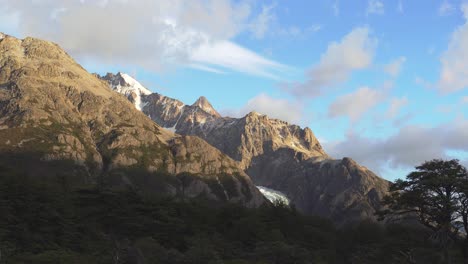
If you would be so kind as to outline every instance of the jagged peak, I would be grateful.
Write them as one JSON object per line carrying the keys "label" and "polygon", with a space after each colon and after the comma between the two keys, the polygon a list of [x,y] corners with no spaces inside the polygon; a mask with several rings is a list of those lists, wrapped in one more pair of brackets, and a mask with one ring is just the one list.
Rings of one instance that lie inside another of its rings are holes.
{"label": "jagged peak", "polygon": [[268,117],[265,115],[255,111],[252,111],[248,113],[244,118],[253,117]]}
{"label": "jagged peak", "polygon": [[124,83],[125,81],[126,86],[132,87],[133,89],[137,90],[141,93],[145,95],[148,95],[152,93],[151,91],[146,88],[139,82],[128,74],[120,72],[118,72],[117,75],[118,76],[123,79]]}
{"label": "jagged peak", "polygon": [[116,73],[118,74],[108,73],[103,77],[98,76],[104,80],[108,81],[113,90],[115,90],[121,93],[132,93],[132,92],[143,95],[148,95],[152,93],[152,92],[145,87],[139,82],[128,74],[120,72]]}
{"label": "jagged peak", "polygon": [[202,96],[201,96],[191,105],[193,106],[197,106],[201,108],[208,107],[212,107],[212,106],[209,101],[208,101],[206,97]]}
{"label": "jagged peak", "polygon": [[198,107],[204,111],[214,116],[220,117],[221,116],[213,107],[206,97],[202,96],[200,96],[191,106]]}
{"label": "jagged peak", "polygon": [[259,116],[263,115],[255,111],[252,111],[247,114],[249,116]]}
{"label": "jagged peak", "polygon": [[[260,120],[267,120],[274,123],[289,126],[297,126],[297,125],[289,123],[289,122],[282,120],[278,118],[274,118],[267,115],[268,114],[263,114],[254,110],[245,115],[244,118],[253,117],[257,117],[263,118]],[[299,125],[298,127],[300,127]]]}
{"label": "jagged peak", "polygon": [[[12,35],[6,34],[8,33],[0,32],[0,40],[8,38],[10,38],[18,40],[23,41],[23,40],[28,38],[33,39],[32,37],[27,37],[23,39],[18,38]],[[44,41],[46,40],[42,40],[40,41]],[[40,39],[35,39],[38,40]]]}
{"label": "jagged peak", "polygon": [[[2,37],[0,44],[0,60],[5,61],[5,69],[9,69],[12,71],[19,71],[18,77],[25,68],[32,71],[26,75],[42,82],[51,79],[65,87],[72,87],[81,92],[86,91],[104,98],[108,98],[114,94],[101,83],[94,78],[90,78],[91,75],[58,45],[52,42],[32,37],[26,37],[22,39],[2,33]],[[32,89],[32,85],[24,85],[26,89]],[[8,78],[12,76],[8,73],[4,76]],[[19,65],[24,65],[20,68],[17,68]]]}
{"label": "jagged peak", "polygon": [[303,129],[306,134],[309,134],[313,136],[314,138],[315,136],[313,132],[309,127],[306,127]]}
{"label": "jagged peak", "polygon": [[132,77],[126,73],[118,72],[117,74],[107,73],[102,79],[108,82],[111,89],[126,96],[130,99],[131,98],[131,102],[134,103],[136,108],[141,111],[145,104],[143,101],[143,96],[147,96],[152,94],[152,92],[146,88],[140,83]]}

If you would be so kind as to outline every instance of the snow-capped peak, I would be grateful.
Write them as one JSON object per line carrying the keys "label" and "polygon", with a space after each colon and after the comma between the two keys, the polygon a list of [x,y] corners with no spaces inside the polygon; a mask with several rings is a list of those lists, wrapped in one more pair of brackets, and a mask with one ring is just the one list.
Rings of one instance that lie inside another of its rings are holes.
{"label": "snow-capped peak", "polygon": [[146,88],[128,74],[122,73],[119,72],[118,75],[120,75],[125,82],[129,88],[131,88],[136,91],[137,91],[142,94],[147,95],[151,94],[152,92]]}
{"label": "snow-capped peak", "polygon": [[113,90],[124,95],[129,98],[132,103],[133,103],[137,109],[141,111],[145,104],[142,100],[142,97],[152,94],[152,92],[146,88],[140,83],[134,79],[134,78],[127,74],[119,72],[115,75],[111,73],[109,73],[105,76],[101,78],[108,81],[110,85]]}

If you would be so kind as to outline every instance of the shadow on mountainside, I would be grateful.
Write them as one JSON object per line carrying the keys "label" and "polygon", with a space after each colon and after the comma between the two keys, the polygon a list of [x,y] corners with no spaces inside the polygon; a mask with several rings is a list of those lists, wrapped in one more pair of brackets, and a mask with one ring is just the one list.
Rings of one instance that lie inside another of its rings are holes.
{"label": "shadow on mountainside", "polygon": [[18,177],[24,181],[30,181],[43,186],[53,186],[66,191],[82,188],[90,188],[135,191],[149,197],[169,197],[181,200],[192,199],[205,201],[215,206],[228,202],[235,203],[245,203],[239,198],[252,199],[248,184],[241,175],[221,173],[213,176],[200,175],[183,172],[176,175],[170,174],[162,169],[151,172],[144,168],[136,166],[123,167],[104,171],[96,168],[90,168],[85,164],[80,164],[72,160],[43,160],[44,154],[40,152],[5,152],[0,154],[0,177]]}

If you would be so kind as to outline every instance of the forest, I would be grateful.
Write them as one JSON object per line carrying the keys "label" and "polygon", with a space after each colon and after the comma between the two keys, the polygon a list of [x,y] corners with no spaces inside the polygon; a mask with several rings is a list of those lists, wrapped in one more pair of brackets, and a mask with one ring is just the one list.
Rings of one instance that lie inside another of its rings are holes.
{"label": "forest", "polygon": [[234,204],[214,204],[201,198],[190,200],[145,195],[137,190],[101,188],[94,186],[72,188],[62,185],[60,179],[46,182],[9,172],[0,172],[0,263],[146,263],[243,264],[362,263],[447,263],[445,251],[449,252],[451,263],[461,263],[463,258],[461,248],[462,242],[455,240],[443,246],[432,241],[433,230],[421,224],[388,221],[378,222],[365,221],[337,227],[329,220],[299,213],[293,206],[289,207],[280,203],[266,205],[260,208],[250,209]]}

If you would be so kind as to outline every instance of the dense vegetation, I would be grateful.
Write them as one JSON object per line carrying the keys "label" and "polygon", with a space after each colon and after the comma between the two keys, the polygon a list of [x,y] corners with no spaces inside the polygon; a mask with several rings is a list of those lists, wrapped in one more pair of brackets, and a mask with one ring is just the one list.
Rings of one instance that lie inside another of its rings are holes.
{"label": "dense vegetation", "polygon": [[[5,175],[0,172],[0,263],[172,263],[224,263],[229,264],[264,263],[439,263],[444,257],[428,239],[430,233],[427,229],[397,225],[383,226],[377,223],[364,222],[353,226],[337,228],[329,221],[317,217],[305,216],[280,204],[254,209],[247,209],[237,205],[213,205],[201,200],[181,201],[160,197],[147,197],[134,190],[114,190],[90,188],[71,189],[59,183],[34,181],[21,175]],[[455,261],[459,258],[453,244],[453,257]]]}
{"label": "dense vegetation", "polygon": [[407,175],[405,180],[400,179],[394,182],[390,189],[390,194],[384,199],[387,209],[378,213],[384,217],[389,216],[393,218],[396,216],[417,219],[420,224],[425,226],[432,233],[430,239],[434,244],[438,245],[444,254],[444,263],[448,264],[452,263],[452,256],[451,251],[453,243],[459,244],[464,263],[468,263],[468,219],[468,173],[466,168],[455,159],[451,160],[445,160],[435,159],[426,162],[416,167],[416,170]]}

